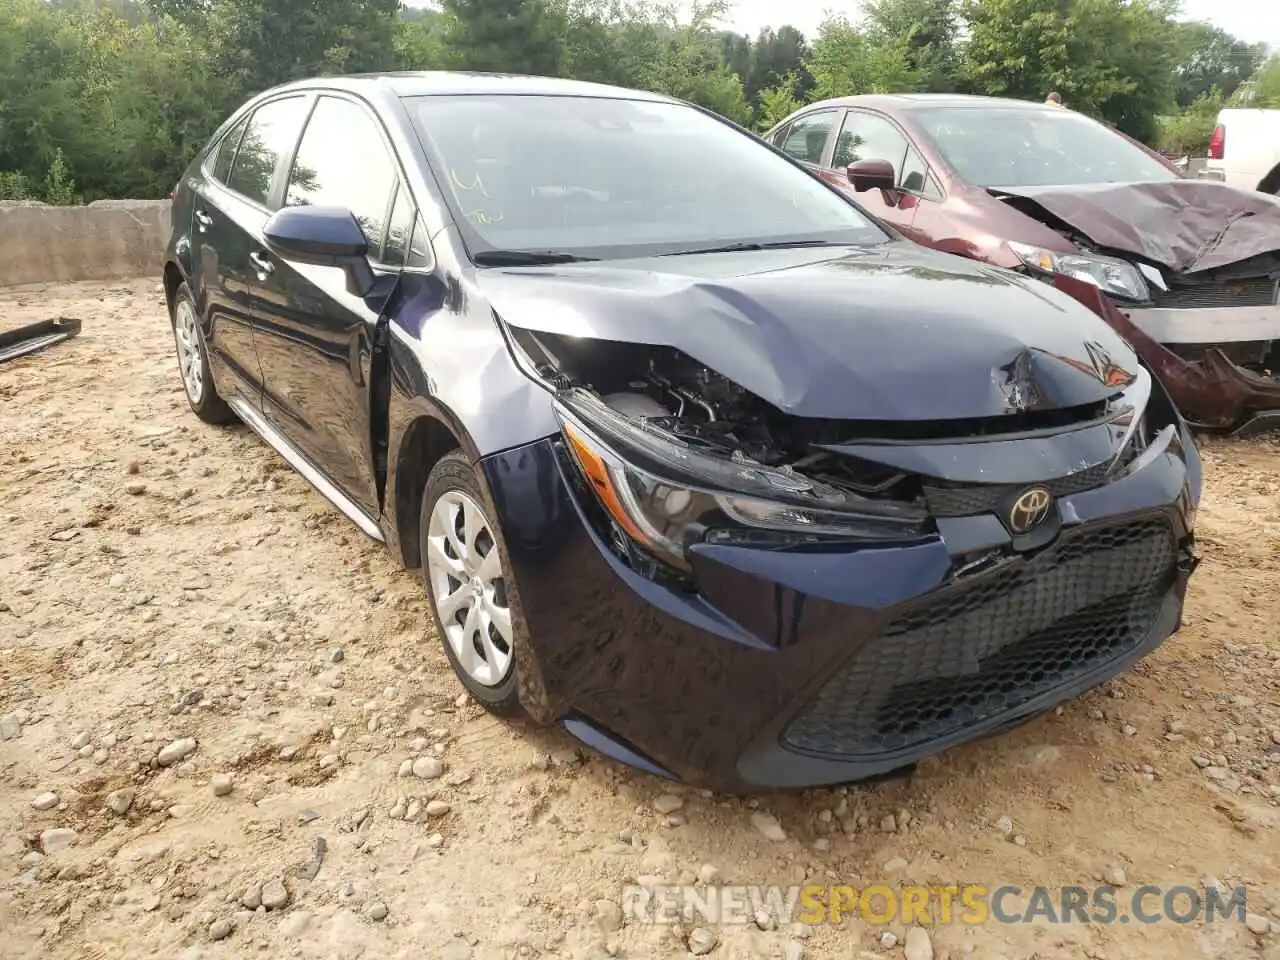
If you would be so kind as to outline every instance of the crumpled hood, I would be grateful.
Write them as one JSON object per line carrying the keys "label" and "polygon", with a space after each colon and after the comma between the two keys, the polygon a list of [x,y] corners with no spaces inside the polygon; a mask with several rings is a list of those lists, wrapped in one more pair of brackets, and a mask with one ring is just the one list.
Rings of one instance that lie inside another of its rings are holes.
{"label": "crumpled hood", "polygon": [[1011,205],[1037,220],[1035,205],[1100,246],[1136,255],[1180,273],[1205,271],[1268,254],[1280,254],[1280,200],[1262,193],[1237,189],[1210,181],[1185,179],[1154,183],[1078,185],[1073,186],[989,188],[994,196],[1015,198]]}
{"label": "crumpled hood", "polygon": [[502,321],[512,326],[561,335],[674,347],[785,411],[796,415],[837,419],[890,420],[984,418],[1027,410],[1064,408],[1099,402],[1132,380],[1139,363],[1130,349],[1106,323],[1073,299],[1048,286],[1002,270],[898,241],[871,248],[826,248],[677,256],[550,267],[479,270],[476,283]]}

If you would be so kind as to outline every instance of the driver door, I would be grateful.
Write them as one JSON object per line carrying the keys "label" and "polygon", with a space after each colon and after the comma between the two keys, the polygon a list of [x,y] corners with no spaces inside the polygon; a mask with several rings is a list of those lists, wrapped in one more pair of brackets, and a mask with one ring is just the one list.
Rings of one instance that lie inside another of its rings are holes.
{"label": "driver door", "polygon": [[[362,299],[347,292],[345,272],[338,267],[295,264],[261,249],[264,267],[254,292],[254,335],[264,380],[264,415],[330,480],[372,519],[380,512],[371,443],[371,365],[376,332],[390,286],[380,285],[378,293]],[[398,160],[376,116],[361,102],[334,92],[318,96],[274,206],[337,206],[351,211],[363,228],[374,273],[394,274],[405,264],[405,243],[413,230],[415,213],[411,195],[403,188]]]}

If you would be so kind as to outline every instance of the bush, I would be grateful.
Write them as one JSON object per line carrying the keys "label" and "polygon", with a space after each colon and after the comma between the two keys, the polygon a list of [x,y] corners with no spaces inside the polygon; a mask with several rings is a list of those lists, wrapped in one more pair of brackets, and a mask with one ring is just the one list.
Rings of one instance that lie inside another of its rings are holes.
{"label": "bush", "polygon": [[17,171],[0,172],[0,201],[18,201],[39,200],[38,192],[33,186],[26,175]]}
{"label": "bush", "polygon": [[1218,89],[1214,88],[1199,97],[1182,113],[1160,118],[1157,142],[1158,148],[1166,152],[1195,157],[1205,156],[1208,151],[1208,144],[1217,120],[1218,113],[1223,108],[1223,99]]}

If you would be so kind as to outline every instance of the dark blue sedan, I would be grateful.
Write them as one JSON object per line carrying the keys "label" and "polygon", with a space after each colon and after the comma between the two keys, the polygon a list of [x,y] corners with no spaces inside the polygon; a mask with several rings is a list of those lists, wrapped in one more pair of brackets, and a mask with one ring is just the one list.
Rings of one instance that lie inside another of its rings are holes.
{"label": "dark blue sedan", "polygon": [[269,90],[244,105],[217,131],[177,185],[164,273],[180,371],[191,408],[206,423],[246,422],[357,526],[421,573],[445,653],[470,695],[492,710],[557,724],[604,753],[658,774],[729,790],[833,784],[901,770],[926,755],[1015,724],[1118,673],[1177,630],[1194,563],[1193,525],[1202,476],[1192,437],[1169,399],[1122,338],[1078,301],[1033,278],[914,246],[776,148],[700,108],[654,94],[552,79],[453,74],[407,74],[316,79]]}

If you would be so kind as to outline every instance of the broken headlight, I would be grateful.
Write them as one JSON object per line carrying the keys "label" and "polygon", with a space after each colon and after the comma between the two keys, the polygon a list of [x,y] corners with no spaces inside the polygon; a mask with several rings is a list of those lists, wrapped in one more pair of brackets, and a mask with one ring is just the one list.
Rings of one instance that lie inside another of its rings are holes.
{"label": "broken headlight", "polygon": [[1059,253],[1026,244],[1010,241],[1009,246],[1027,268],[1042,274],[1057,274],[1074,278],[1092,284],[1106,293],[1133,301],[1145,301],[1150,297],[1148,284],[1137,267],[1127,261],[1088,253]]}
{"label": "broken headlight", "polygon": [[688,569],[687,547],[708,538],[722,541],[791,544],[830,539],[914,539],[924,534],[926,512],[909,505],[867,499],[823,484],[789,469],[765,466],[741,456],[725,457],[702,451],[639,418],[626,417],[581,388],[560,392],[554,405],[568,447],[584,479],[616,528],[642,549],[681,568]]}

